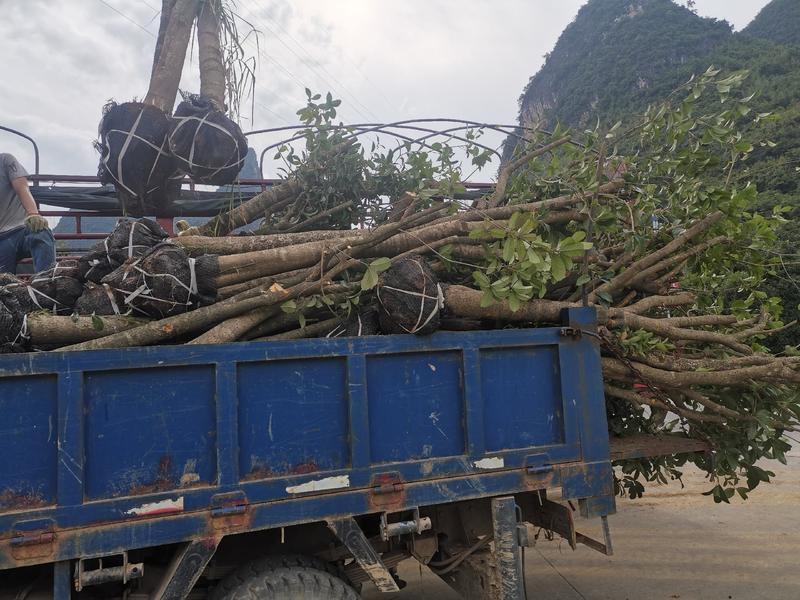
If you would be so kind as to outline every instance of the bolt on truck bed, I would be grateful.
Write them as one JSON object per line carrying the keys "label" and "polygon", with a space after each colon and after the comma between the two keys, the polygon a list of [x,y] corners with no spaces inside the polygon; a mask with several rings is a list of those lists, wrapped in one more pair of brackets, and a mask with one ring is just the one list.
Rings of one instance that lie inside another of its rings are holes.
{"label": "bolt on truck bed", "polygon": [[[0,357],[0,409],[3,419],[0,447],[0,571],[36,564],[55,564],[54,598],[69,598],[69,587],[91,584],[89,557],[125,556],[115,575],[127,579],[141,574],[127,560],[128,552],[174,544],[176,555],[154,598],[183,597],[202,574],[221,541],[253,532],[321,522],[337,535],[356,570],[389,590],[394,585],[378,544],[360,544],[367,557],[359,556],[359,542],[364,536],[355,518],[380,517],[383,537],[421,534],[444,505],[534,493],[539,520],[546,518],[542,490],[559,488],[563,499],[579,501],[585,516],[605,516],[615,511],[599,349],[593,336],[594,314],[589,308],[567,310],[563,327],[475,332],[441,332],[428,337],[393,336],[10,355]],[[570,522],[552,529],[575,538],[570,516],[556,515]],[[201,556],[192,570],[180,552]],[[100,570],[92,577],[114,577]],[[517,511],[529,501],[516,500]]]}

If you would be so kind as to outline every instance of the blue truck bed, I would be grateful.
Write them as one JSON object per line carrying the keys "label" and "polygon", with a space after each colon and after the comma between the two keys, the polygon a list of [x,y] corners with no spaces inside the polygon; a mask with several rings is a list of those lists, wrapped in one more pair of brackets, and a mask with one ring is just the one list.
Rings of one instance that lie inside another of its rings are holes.
{"label": "blue truck bed", "polygon": [[395,336],[12,355],[0,356],[0,569],[65,560],[307,522],[549,488],[561,488],[563,498],[584,499],[588,514],[603,515],[613,511],[612,481],[599,352],[592,331],[594,312],[575,308],[565,315],[565,327],[479,332],[441,332],[428,337]]}

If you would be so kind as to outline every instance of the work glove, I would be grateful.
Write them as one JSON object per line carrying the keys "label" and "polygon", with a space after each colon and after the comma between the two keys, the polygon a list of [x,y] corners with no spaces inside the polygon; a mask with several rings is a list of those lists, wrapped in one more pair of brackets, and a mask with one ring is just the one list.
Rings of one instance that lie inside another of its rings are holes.
{"label": "work glove", "polygon": [[199,228],[190,226],[186,220],[180,220],[175,223],[175,225],[178,230],[178,236],[190,236],[199,234]]}
{"label": "work glove", "polygon": [[25,220],[25,224],[28,230],[34,233],[42,231],[49,228],[49,224],[45,218],[38,214],[33,214],[28,216]]}

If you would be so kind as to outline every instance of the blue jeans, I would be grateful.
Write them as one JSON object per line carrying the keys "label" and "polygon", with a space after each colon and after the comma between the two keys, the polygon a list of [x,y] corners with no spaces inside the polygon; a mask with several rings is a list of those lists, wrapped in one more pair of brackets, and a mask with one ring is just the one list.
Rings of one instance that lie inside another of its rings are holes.
{"label": "blue jeans", "polygon": [[0,233],[0,272],[16,273],[17,263],[22,258],[32,258],[35,272],[40,272],[51,268],[55,263],[55,241],[52,232],[48,229],[34,233],[24,227]]}

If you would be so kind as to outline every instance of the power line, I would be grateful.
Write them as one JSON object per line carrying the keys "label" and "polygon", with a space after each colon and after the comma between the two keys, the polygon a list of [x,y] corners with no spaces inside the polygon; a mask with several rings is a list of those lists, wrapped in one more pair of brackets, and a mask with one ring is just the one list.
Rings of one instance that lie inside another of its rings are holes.
{"label": "power line", "polygon": [[256,105],[262,109],[266,111],[281,121],[288,124],[293,124],[290,120],[285,118],[268,107],[264,104],[258,101],[255,101]]}
{"label": "power line", "polygon": [[[361,75],[363,79],[381,95],[391,109],[396,109],[392,102],[388,97],[366,74],[360,67],[343,52],[342,53],[342,57],[354,67]],[[278,23],[274,21],[274,25],[281,31],[291,40],[300,47],[307,56],[313,60],[314,59],[301,43],[295,38],[291,34],[288,30]],[[320,68],[330,75],[335,80],[336,78],[320,63]]]}
{"label": "power line", "polygon": [[[376,114],[369,109],[366,105],[359,101],[357,95],[351,91],[340,81],[334,76],[320,63],[319,68],[329,75],[336,85],[350,96],[355,104],[360,105],[369,115],[368,117],[355,106],[352,107],[363,117],[369,119],[371,118],[379,120]],[[296,57],[322,80],[333,92],[334,85],[325,78],[315,66],[302,57],[292,48],[287,43],[283,41],[277,33],[265,25],[264,28],[268,31],[285,47]],[[313,56],[298,42],[294,40],[300,49],[313,61]]]}
{"label": "power line", "polygon": [[[314,66],[301,56],[285,42],[281,38],[277,33],[267,26],[263,25],[264,29],[268,31],[299,60],[311,71],[315,73],[324,83],[330,87],[331,91],[335,92],[333,84],[324,77]],[[356,104],[361,106],[375,119],[379,119],[368,107],[358,100],[357,96],[345,86],[320,64],[320,68],[324,70],[336,83],[342,90],[348,93],[352,100],[351,108],[362,117],[368,120],[371,118],[361,111]],[[292,38],[293,40],[311,60],[315,60],[302,45]],[[251,13],[248,10],[248,15],[251,20],[255,21]],[[287,37],[291,37],[287,32]]]}
{"label": "power line", "polygon": [[126,20],[133,24],[137,27],[145,32],[152,37],[156,37],[154,34],[139,23],[127,15],[108,3],[104,0],[97,0],[101,3],[107,7],[115,12]]}

